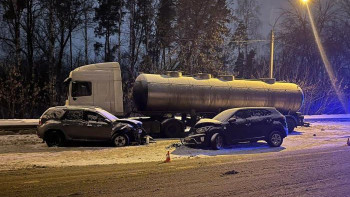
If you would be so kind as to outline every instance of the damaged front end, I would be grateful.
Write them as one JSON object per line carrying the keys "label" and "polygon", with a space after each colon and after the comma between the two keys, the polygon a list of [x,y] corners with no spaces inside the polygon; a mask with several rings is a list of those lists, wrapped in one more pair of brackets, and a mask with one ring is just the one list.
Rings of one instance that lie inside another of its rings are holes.
{"label": "damaged front end", "polygon": [[132,121],[124,119],[120,119],[115,122],[114,123],[112,136],[115,135],[125,135],[129,137],[130,143],[141,144],[145,144],[147,141],[147,137],[149,142],[149,140],[151,140],[144,128],[142,127],[142,123],[138,121]]}
{"label": "damaged front end", "polygon": [[184,145],[195,146],[193,145],[198,146],[205,145],[206,143],[206,134],[195,134],[191,135],[187,136],[189,137],[184,138],[183,143]]}

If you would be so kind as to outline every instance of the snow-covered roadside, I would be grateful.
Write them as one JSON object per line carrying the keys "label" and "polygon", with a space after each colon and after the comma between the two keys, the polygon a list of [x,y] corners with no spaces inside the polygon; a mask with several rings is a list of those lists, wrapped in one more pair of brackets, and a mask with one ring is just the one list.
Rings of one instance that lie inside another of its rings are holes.
{"label": "snow-covered roadside", "polygon": [[288,151],[295,151],[305,149],[312,149],[323,148],[331,146],[345,146],[347,138],[350,137],[350,122],[326,122],[315,122],[309,127],[303,127],[297,128],[295,132],[287,137],[281,147],[277,148],[270,148],[263,140],[253,144],[245,143],[237,144],[220,151],[196,149],[182,146],[176,148],[172,145],[181,142],[177,139],[157,140],[157,143],[141,146],[132,146],[120,148],[92,146],[48,148],[36,135],[16,135],[0,136],[0,170],[8,170],[22,168],[49,167],[97,165],[148,162],[161,162],[165,160],[165,154],[170,151],[172,160],[186,159],[201,157],[229,156],[236,160],[244,160],[247,156],[264,154],[265,155]]}
{"label": "snow-covered roadside", "polygon": [[305,117],[305,121],[317,122],[324,121],[350,121],[350,114],[334,114],[330,115],[306,115]]}

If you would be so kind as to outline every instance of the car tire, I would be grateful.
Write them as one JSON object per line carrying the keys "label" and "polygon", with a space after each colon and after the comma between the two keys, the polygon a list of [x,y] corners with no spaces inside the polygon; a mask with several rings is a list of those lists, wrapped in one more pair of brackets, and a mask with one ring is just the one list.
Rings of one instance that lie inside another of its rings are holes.
{"label": "car tire", "polygon": [[217,150],[223,149],[224,145],[224,139],[222,135],[218,133],[214,133],[216,134],[212,135],[210,143],[212,149]]}
{"label": "car tire", "polygon": [[46,134],[45,139],[45,141],[48,147],[53,147],[58,146],[56,147],[62,146],[64,145],[65,139],[62,133],[58,131],[50,131]]}
{"label": "car tire", "polygon": [[294,130],[296,126],[294,125],[296,125],[294,120],[293,120],[289,118],[287,120],[288,133],[292,133]]}
{"label": "car tire", "polygon": [[126,135],[115,135],[117,136],[113,137],[113,142],[114,146],[119,147],[121,147],[129,145],[129,137]]}
{"label": "car tire", "polygon": [[283,142],[283,138],[281,132],[277,131],[274,131],[270,133],[268,139],[266,140],[269,145],[269,146],[274,147],[280,147]]}

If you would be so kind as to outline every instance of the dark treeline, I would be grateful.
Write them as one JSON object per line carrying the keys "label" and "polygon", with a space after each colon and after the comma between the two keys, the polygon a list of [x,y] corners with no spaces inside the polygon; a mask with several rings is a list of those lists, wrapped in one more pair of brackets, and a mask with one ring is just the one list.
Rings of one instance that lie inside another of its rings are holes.
{"label": "dark treeline", "polygon": [[[268,76],[269,54],[269,42],[264,40],[259,32],[261,28],[260,8],[262,1],[250,0],[91,0],[0,0],[0,118],[26,118],[37,117],[50,106],[63,105],[66,95],[63,81],[73,69],[86,64],[113,61],[118,61],[122,67],[125,99],[131,99],[131,88],[134,80],[139,72],[154,73],[163,73],[169,70],[180,70],[189,76],[201,72],[215,75],[224,74],[232,74],[239,78],[260,78]],[[305,91],[306,99],[302,111],[307,114],[334,113],[344,112],[332,88],[315,43],[305,8],[296,1],[291,1],[288,9],[280,10],[281,17],[275,27],[276,37],[275,77],[280,80],[298,83]],[[314,0],[311,6],[320,35],[338,79],[337,84],[345,95],[349,95],[350,63],[350,40],[346,38],[350,33],[350,1]]]}

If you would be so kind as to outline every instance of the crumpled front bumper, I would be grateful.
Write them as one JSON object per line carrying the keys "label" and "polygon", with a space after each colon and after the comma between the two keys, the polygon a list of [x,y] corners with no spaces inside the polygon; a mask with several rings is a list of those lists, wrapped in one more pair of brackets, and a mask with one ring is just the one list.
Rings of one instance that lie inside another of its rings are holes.
{"label": "crumpled front bumper", "polygon": [[206,135],[204,134],[193,134],[195,135],[191,135],[185,138],[184,139],[183,141],[185,145],[204,145],[206,142]]}

